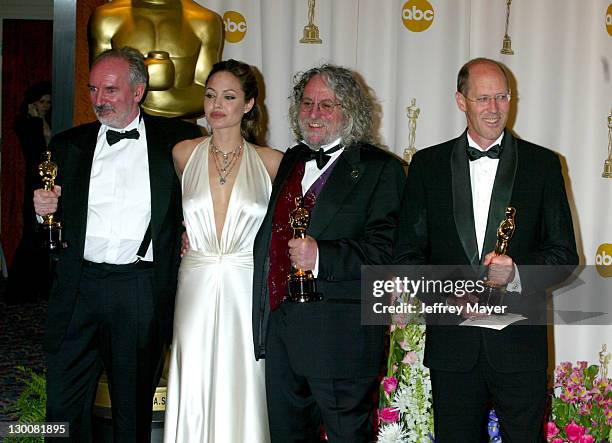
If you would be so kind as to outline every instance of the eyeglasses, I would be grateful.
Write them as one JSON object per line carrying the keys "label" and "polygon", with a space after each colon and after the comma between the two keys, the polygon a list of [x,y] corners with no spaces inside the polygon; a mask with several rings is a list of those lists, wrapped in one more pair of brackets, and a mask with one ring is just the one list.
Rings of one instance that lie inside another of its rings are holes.
{"label": "eyeglasses", "polygon": [[[336,106],[340,106],[341,104],[329,99],[321,101],[317,103],[317,108],[319,112],[323,115],[329,115],[333,113]],[[303,99],[300,103],[301,109],[308,112],[312,112],[315,104],[313,100],[307,99]]]}
{"label": "eyeglasses", "polygon": [[474,100],[464,95],[465,98],[469,101],[477,103],[479,105],[489,105],[493,99],[498,105],[506,104],[510,101],[511,97],[511,92],[501,94],[497,94],[493,96],[487,96],[485,95],[477,97]]}

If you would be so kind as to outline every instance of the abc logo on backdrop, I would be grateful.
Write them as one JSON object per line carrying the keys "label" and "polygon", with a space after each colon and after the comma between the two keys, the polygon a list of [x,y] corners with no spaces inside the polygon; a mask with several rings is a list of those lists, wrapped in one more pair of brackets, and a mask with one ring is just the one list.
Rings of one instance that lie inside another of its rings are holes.
{"label": "abc logo on backdrop", "polygon": [[612,244],[603,243],[598,247],[595,259],[596,268],[600,276],[605,277],[612,277]]}
{"label": "abc logo on backdrop", "polygon": [[407,29],[413,32],[422,32],[429,28],[432,24],[434,19],[434,11],[432,5],[426,0],[409,0],[402,6],[402,22]]}
{"label": "abc logo on backdrop", "polygon": [[247,31],[247,26],[246,21],[243,15],[238,12],[234,11],[226,11],[223,16],[223,20],[225,35],[225,40],[230,43],[237,43],[243,40]]}
{"label": "abc logo on backdrop", "polygon": [[606,24],[606,28],[609,35],[612,36],[612,2],[608,7],[606,13],[606,20],[605,18]]}

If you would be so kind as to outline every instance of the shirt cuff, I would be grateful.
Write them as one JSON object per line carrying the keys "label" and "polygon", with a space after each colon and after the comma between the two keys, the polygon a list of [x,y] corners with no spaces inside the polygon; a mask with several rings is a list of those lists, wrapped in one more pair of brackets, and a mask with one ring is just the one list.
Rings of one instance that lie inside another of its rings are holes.
{"label": "shirt cuff", "polygon": [[514,264],[514,279],[506,285],[506,290],[509,292],[521,293],[522,289],[519,271],[517,266],[515,262]]}
{"label": "shirt cuff", "polygon": [[318,248],[317,246],[316,259],[314,267],[312,271],[313,276],[316,278],[318,276],[319,266],[319,253]]}

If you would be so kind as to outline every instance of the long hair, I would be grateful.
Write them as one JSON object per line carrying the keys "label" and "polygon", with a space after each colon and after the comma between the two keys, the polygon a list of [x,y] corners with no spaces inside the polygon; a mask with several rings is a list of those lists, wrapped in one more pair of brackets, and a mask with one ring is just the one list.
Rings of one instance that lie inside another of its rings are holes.
{"label": "long hair", "polygon": [[235,76],[239,82],[244,93],[246,102],[253,98],[254,104],[250,110],[243,115],[241,122],[241,133],[243,138],[250,143],[257,143],[261,133],[261,111],[257,99],[259,92],[257,81],[253,68],[249,65],[243,62],[231,59],[225,61],[221,61],[214,64],[207,78],[205,85],[207,86],[209,81],[213,75],[219,72],[228,72]]}
{"label": "long hair", "polygon": [[123,60],[129,65],[129,80],[132,88],[139,84],[141,84],[147,87],[149,77],[147,68],[146,68],[143,55],[137,50],[128,46],[120,48],[115,48],[104,51],[95,58],[92,64],[92,68],[99,62],[105,59],[114,58]]}
{"label": "long hair", "polygon": [[373,98],[368,88],[354,72],[344,67],[330,64],[324,64],[304,72],[298,73],[293,78],[294,85],[290,99],[289,115],[291,128],[296,139],[299,140],[303,139],[299,126],[300,105],[306,85],[313,76],[321,75],[326,84],[334,93],[342,108],[344,121],[339,134],[343,144],[347,147],[356,142],[371,143],[375,141],[374,126],[374,103]]}

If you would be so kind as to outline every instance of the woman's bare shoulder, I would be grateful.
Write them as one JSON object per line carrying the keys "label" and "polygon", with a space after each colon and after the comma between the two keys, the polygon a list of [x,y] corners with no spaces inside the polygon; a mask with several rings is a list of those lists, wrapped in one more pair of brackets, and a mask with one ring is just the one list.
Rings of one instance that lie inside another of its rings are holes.
{"label": "woman's bare shoulder", "polygon": [[198,144],[207,138],[205,137],[198,137],[198,138],[186,140],[180,142],[175,145],[172,151],[173,159],[175,168],[181,175],[192,153]]}
{"label": "woman's bare shoulder", "polygon": [[256,151],[262,160],[270,176],[272,181],[274,181],[275,176],[283,156],[282,152],[270,147],[253,145],[255,147]]}

